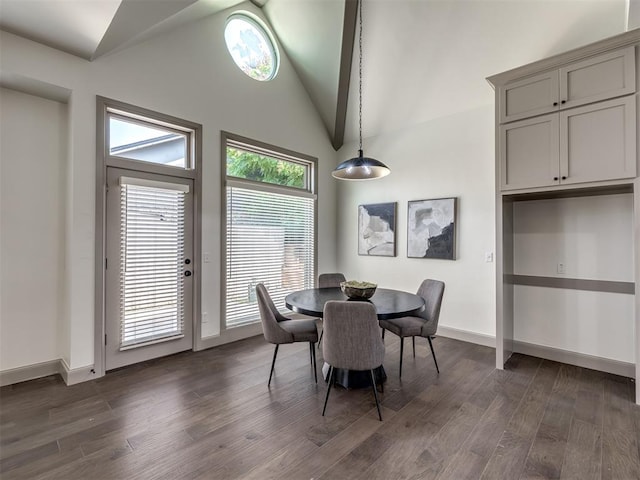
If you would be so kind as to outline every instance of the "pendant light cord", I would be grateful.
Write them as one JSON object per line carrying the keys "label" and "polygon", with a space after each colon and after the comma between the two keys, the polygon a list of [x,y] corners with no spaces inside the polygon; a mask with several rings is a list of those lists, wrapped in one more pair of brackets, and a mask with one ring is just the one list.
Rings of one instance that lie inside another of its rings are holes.
{"label": "pendant light cord", "polygon": [[358,3],[360,11],[359,14],[359,156],[363,157],[362,126],[362,57],[363,57],[362,53],[363,49],[362,44],[362,0],[359,0]]}

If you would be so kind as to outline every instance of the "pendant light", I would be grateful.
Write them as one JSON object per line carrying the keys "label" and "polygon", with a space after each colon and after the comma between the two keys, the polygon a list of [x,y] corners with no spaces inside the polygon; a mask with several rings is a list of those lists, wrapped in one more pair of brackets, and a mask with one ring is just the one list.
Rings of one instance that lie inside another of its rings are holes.
{"label": "pendant light", "polygon": [[332,173],[332,176],[341,180],[364,180],[381,178],[389,174],[390,170],[385,164],[375,159],[363,156],[362,139],[362,41],[362,0],[358,0],[359,12],[359,145],[358,156],[340,163]]}

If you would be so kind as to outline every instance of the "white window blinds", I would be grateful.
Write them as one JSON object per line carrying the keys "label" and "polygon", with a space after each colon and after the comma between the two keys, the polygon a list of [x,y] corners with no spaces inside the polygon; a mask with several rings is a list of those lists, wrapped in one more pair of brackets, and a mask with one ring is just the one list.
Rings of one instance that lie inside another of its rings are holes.
{"label": "white window blinds", "polygon": [[184,307],[183,276],[185,220],[185,194],[187,190],[183,186],[139,180],[122,177],[120,181],[121,187],[121,219],[120,320],[120,349],[125,349],[183,336],[184,328]]}
{"label": "white window blinds", "polygon": [[284,311],[284,297],[293,291],[313,287],[315,274],[314,197],[307,195],[277,193],[267,190],[252,189],[245,186],[227,186],[226,256],[227,260],[226,285],[226,326],[231,327],[259,321],[259,315],[254,287],[258,283],[264,283],[278,308]]}
{"label": "white window blinds", "polygon": [[292,189],[273,187],[262,188],[249,182],[227,181],[226,266],[226,324],[227,328],[260,321],[255,290],[256,283],[264,283],[278,308],[285,312],[284,297],[293,291],[313,287],[315,275],[315,197],[306,191],[297,192]]}

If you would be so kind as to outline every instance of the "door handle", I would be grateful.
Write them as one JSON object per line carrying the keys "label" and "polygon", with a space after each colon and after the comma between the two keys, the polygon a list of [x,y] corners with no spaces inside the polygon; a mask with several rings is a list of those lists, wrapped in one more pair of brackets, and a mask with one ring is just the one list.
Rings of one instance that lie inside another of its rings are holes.
{"label": "door handle", "polygon": [[192,272],[190,270],[186,270],[184,273],[184,276],[188,277],[192,275]]}

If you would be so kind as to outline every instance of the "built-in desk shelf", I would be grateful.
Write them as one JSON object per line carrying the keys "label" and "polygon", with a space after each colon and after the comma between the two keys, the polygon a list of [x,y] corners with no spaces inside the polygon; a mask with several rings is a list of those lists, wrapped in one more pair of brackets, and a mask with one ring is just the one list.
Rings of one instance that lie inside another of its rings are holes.
{"label": "built-in desk shelf", "polygon": [[[640,276],[640,168],[638,160],[639,125],[640,33],[638,29],[490,77],[488,81],[495,88],[496,204],[496,365],[501,370],[514,351],[634,377],[640,379],[640,299],[635,286]],[[575,81],[583,86],[581,93],[593,93],[570,101],[562,84]],[[640,382],[636,382],[636,403],[640,403]],[[581,74],[596,68],[598,76]]]}

